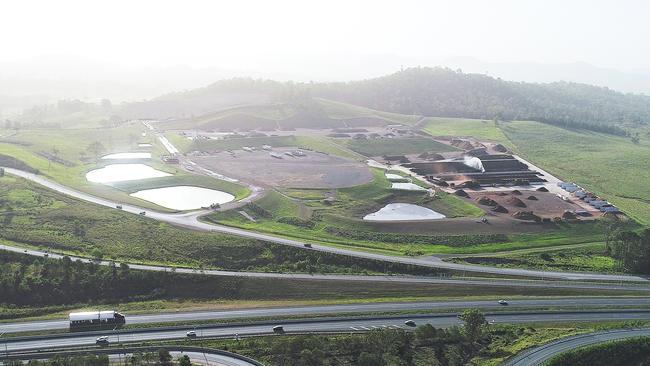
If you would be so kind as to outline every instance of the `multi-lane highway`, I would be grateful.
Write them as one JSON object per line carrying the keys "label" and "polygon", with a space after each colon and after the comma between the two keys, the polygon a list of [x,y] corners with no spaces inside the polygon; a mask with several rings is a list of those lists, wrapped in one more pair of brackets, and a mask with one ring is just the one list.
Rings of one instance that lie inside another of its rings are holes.
{"label": "multi-lane highway", "polygon": [[[114,202],[79,191],[65,186],[39,175],[11,168],[5,168],[6,172],[29,180],[66,195],[103,206],[115,208],[118,204],[122,206],[122,210],[134,214],[138,214],[144,211],[147,217],[178,226],[196,230],[223,233],[290,246],[297,247],[307,250],[313,250],[361,258],[429,267],[460,271],[495,274],[507,276],[514,276],[569,280],[639,282],[650,282],[648,279],[639,276],[587,273],[560,272],[479,266],[445,262],[434,256],[426,259],[405,257],[398,257],[319,245],[311,243],[309,248],[305,247],[305,242],[237,228],[203,222],[198,219],[208,212],[203,210],[178,214],[166,213],[149,210],[136,206]],[[143,269],[156,269],[142,265]]]}
{"label": "multi-lane highway", "polygon": [[[273,334],[273,326],[282,325],[286,333],[364,332],[375,329],[413,329],[405,324],[405,320],[414,320],[417,325],[430,324],[436,327],[447,327],[462,324],[455,314],[441,314],[439,315],[383,316],[360,318],[323,318],[307,320],[289,320],[273,322],[239,323],[225,324],[195,329],[198,337],[228,337]],[[646,320],[650,319],[650,311],[617,311],[609,312],[503,313],[486,314],[487,320],[492,323],[517,323],[583,321],[615,321]],[[9,353],[18,351],[37,350],[95,345],[97,334],[72,333],[59,335],[9,338],[4,339],[6,349]],[[154,329],[143,329],[128,331],[108,332],[109,343],[119,343],[179,339],[186,338],[186,332],[193,329],[191,326],[184,328]]]}
{"label": "multi-lane highway", "polygon": [[[236,310],[224,310],[202,311],[126,315],[128,324],[157,324],[237,319],[278,317],[289,316],[312,316],[332,314],[362,314],[395,312],[400,311],[426,311],[452,309],[479,308],[488,310],[497,308],[506,309],[524,308],[528,309],[543,308],[581,309],[598,307],[650,309],[650,298],[644,297],[632,297],[628,298],[578,298],[509,300],[507,306],[498,304],[497,299],[490,301],[454,301],[379,303],[308,306],[300,306],[259,308]],[[70,326],[67,319],[58,320],[0,323],[0,333],[29,332],[62,329],[66,329]]]}
{"label": "multi-lane highway", "polygon": [[557,355],[581,347],[594,344],[642,336],[646,337],[650,336],[650,329],[645,328],[643,329],[623,329],[606,331],[579,335],[561,339],[545,345],[523,352],[506,362],[503,366],[536,366],[541,365],[548,360]]}

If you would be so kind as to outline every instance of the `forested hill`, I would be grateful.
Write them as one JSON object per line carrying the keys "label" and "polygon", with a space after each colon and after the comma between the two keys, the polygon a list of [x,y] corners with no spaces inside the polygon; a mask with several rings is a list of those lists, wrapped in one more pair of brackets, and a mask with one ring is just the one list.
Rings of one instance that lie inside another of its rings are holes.
{"label": "forested hill", "polygon": [[311,86],[313,95],[344,102],[392,112],[430,116],[479,118],[488,119],[496,118],[510,120],[514,119],[533,120],[570,127],[601,126],[617,126],[650,123],[650,96],[624,94],[605,88],[575,83],[559,82],[542,84],[506,81],[479,74],[468,74],[444,68],[411,68],[384,77],[345,83],[316,84]]}
{"label": "forested hill", "polygon": [[584,128],[616,134],[624,134],[636,125],[650,123],[650,97],[642,95],[624,94],[605,88],[575,83],[559,82],[543,84],[506,81],[479,74],[467,74],[445,68],[410,68],[384,77],[343,83],[298,83],[240,78],[219,81],[204,88],[166,95],[144,102],[122,105],[120,116],[127,118],[173,118],[197,116],[233,106],[284,103],[305,107],[311,104],[305,102],[313,97],[319,97],[378,110],[413,115],[512,120],[534,120],[572,128]]}

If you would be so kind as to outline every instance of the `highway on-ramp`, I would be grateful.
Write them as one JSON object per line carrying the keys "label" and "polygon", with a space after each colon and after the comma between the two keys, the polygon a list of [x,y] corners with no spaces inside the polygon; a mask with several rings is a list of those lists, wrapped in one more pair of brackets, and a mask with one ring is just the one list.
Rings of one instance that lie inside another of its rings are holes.
{"label": "highway on-ramp", "polygon": [[561,272],[480,266],[446,262],[434,257],[425,259],[406,257],[399,257],[332,247],[310,243],[310,248],[305,247],[306,242],[271,235],[222,225],[208,223],[198,220],[209,211],[202,210],[185,213],[166,213],[145,209],[137,206],[119,203],[85,193],[65,186],[39,175],[12,168],[4,168],[7,173],[24,178],[66,195],[89,202],[112,208],[121,205],[123,211],[135,214],[144,212],[147,217],[170,224],[195,230],[228,234],[300,248],[354,257],[443,269],[470,272],[495,274],[509,276],[529,277],[568,280],[600,281],[637,282],[650,282],[647,278],[638,276],[607,274],[585,273]]}
{"label": "highway on-ramp", "polygon": [[550,343],[521,353],[504,363],[504,366],[537,366],[542,364],[557,355],[581,347],[611,341],[622,340],[628,338],[640,337],[642,336],[646,337],[650,336],[650,329],[646,328],[642,329],[621,329],[578,335],[558,340]]}
{"label": "highway on-ramp", "polygon": [[[626,298],[569,298],[547,299],[523,299],[509,300],[507,306],[501,305],[496,300],[444,301],[368,303],[331,305],[274,307],[228,310],[213,310],[144,314],[126,315],[128,325],[174,323],[257,318],[300,316],[383,313],[403,311],[425,311],[456,310],[469,308],[494,309],[513,309],[556,308],[580,310],[587,307],[620,308],[650,309],[650,297],[628,297]],[[63,329],[67,329],[70,325],[67,319],[55,320],[31,321],[0,323],[0,333],[30,332]]]}
{"label": "highway on-ramp", "polygon": [[[349,318],[342,317],[296,320],[288,320],[272,322],[239,323],[225,324],[196,328],[197,337],[230,337],[274,334],[272,328],[277,325],[281,325],[286,333],[365,332],[376,329],[414,329],[404,324],[406,320],[413,320],[417,325],[430,324],[439,328],[462,324],[455,314],[440,314],[438,315],[381,316],[361,318],[357,317]],[[486,319],[491,323],[501,324],[551,322],[596,321],[626,321],[650,319],[650,311],[617,311],[615,312],[559,312],[547,313],[543,312],[519,313],[501,313],[487,314]],[[0,340],[8,353],[25,351],[75,347],[87,347],[95,345],[98,334],[70,333],[58,335],[7,338]],[[108,335],[110,343],[121,343],[151,341],[160,341],[186,338],[186,332],[195,328],[183,327],[113,331],[102,333]]]}

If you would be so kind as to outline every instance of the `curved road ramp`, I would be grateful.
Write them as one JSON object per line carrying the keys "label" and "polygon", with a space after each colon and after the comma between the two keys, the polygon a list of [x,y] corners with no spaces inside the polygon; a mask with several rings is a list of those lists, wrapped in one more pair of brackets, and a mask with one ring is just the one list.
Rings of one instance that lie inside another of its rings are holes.
{"label": "curved road ramp", "polygon": [[577,348],[594,344],[631,338],[645,336],[650,336],[650,328],[645,328],[641,329],[622,329],[584,334],[564,338],[521,353],[504,363],[503,366],[537,366],[542,364],[557,355]]}
{"label": "curved road ramp", "polygon": [[[184,346],[175,346],[171,345],[163,348],[169,351],[174,358],[184,355],[190,357],[192,363],[216,366],[264,366],[262,363],[244,356],[223,350],[196,347]],[[134,353],[156,352],[162,347],[119,347],[121,348],[63,351],[57,351],[39,352],[9,355],[7,359],[27,361],[34,359],[45,359],[53,357],[56,355],[63,356],[71,356],[93,354],[107,354],[110,358],[127,357]]]}

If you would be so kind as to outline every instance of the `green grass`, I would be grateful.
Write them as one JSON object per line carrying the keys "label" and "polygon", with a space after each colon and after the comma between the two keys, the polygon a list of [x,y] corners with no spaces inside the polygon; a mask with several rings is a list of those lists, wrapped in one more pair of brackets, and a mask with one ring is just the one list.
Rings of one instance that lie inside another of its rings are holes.
{"label": "green grass", "polygon": [[478,256],[458,259],[456,262],[461,262],[511,268],[531,268],[558,271],[581,271],[605,273],[609,273],[618,272],[617,260],[605,254],[605,247],[603,243],[595,243],[582,246],[565,248],[558,248],[535,252],[525,252],[513,254],[500,254],[492,256]]}
{"label": "green grass", "polygon": [[643,138],[639,144],[632,143],[629,139],[587,131],[568,130],[535,122],[518,122],[502,123],[502,129],[515,147],[519,154],[564,180],[574,181],[584,187],[597,193],[618,206],[627,214],[642,223],[650,225],[650,190],[646,182],[650,181],[650,141]]}
{"label": "green grass", "polygon": [[[101,255],[105,258],[136,263],[162,264],[187,267],[280,272],[363,273],[378,273],[388,271],[415,273],[420,270],[405,266],[388,268],[381,262],[354,259],[349,257],[306,251],[296,248],[223,234],[200,232],[182,229],[115,209],[101,207],[58,194],[19,178],[1,177],[0,182],[0,221],[2,225],[0,232],[0,242],[13,246],[46,249],[68,254],[90,257]],[[280,212],[293,213],[292,207],[267,201],[266,206]]]}
{"label": "green grass", "polygon": [[442,152],[457,151],[459,150],[451,146],[440,143],[428,138],[421,137],[401,138],[395,138],[389,139],[362,139],[358,140],[354,139],[339,139],[341,144],[358,153],[369,157],[387,155],[396,155],[413,154],[425,152]]}
{"label": "green grass", "polygon": [[503,133],[499,127],[503,122],[495,124],[494,121],[489,121],[473,119],[443,118],[430,117],[426,119],[427,122],[424,130],[433,136],[468,136],[494,141],[509,146],[509,140]]}

